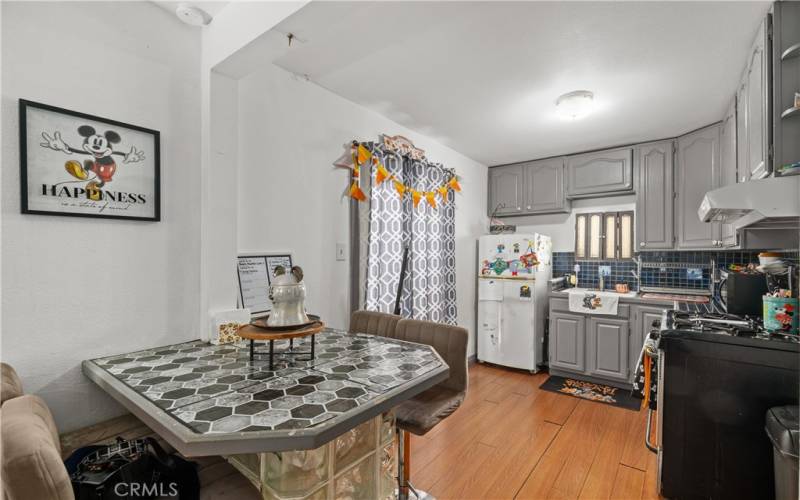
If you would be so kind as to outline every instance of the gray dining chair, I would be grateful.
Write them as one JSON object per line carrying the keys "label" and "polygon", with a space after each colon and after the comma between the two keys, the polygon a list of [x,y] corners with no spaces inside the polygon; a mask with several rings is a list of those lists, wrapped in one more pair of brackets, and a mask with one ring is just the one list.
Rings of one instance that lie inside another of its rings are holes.
{"label": "gray dining chair", "polygon": [[403,499],[407,498],[410,489],[418,498],[424,498],[425,493],[416,491],[410,481],[410,437],[407,432],[422,436],[458,409],[465,397],[468,384],[467,357],[468,331],[461,327],[419,320],[403,319],[397,322],[394,338],[401,340],[431,345],[449,366],[449,374],[447,379],[427,390],[395,407],[396,423],[398,438],[398,474],[399,498]]}
{"label": "gray dining chair", "polygon": [[349,331],[351,333],[362,333],[371,334],[383,337],[394,337],[396,325],[401,318],[399,316],[387,313],[363,310],[359,310],[352,313],[351,316]]}

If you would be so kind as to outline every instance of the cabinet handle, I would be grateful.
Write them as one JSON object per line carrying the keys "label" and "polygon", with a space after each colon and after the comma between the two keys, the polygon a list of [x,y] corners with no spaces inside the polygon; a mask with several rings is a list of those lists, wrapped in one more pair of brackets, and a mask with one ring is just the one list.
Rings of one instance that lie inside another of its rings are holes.
{"label": "cabinet handle", "polygon": [[528,210],[532,209],[531,208],[531,206],[529,205],[525,208]]}
{"label": "cabinet handle", "polygon": [[521,211],[521,207],[519,205],[517,208],[518,211]]}
{"label": "cabinet handle", "polygon": [[746,177],[744,176],[742,176],[741,182],[745,182],[746,181]]}
{"label": "cabinet handle", "polygon": [[643,247],[647,246],[646,245],[646,243],[644,242],[640,242],[640,246]]}

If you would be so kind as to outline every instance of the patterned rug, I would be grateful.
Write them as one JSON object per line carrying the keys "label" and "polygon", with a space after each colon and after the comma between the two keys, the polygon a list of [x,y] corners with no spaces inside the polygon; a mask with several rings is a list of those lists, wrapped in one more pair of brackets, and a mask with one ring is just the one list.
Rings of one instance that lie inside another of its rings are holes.
{"label": "patterned rug", "polygon": [[540,389],[607,404],[635,411],[639,410],[641,406],[641,399],[635,398],[631,395],[631,391],[626,389],[622,389],[611,386],[575,379],[556,376],[550,376],[540,387]]}

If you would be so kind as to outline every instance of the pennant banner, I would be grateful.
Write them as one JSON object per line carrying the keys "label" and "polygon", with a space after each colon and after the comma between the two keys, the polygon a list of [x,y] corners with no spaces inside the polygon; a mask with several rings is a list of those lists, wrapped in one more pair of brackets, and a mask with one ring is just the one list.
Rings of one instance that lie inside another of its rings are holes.
{"label": "pennant banner", "polygon": [[[376,187],[387,181],[393,182],[394,187],[401,199],[407,194],[411,195],[414,208],[418,206],[423,197],[432,208],[436,208],[437,204],[435,196],[439,195],[442,203],[447,203],[449,190],[460,192],[461,188],[456,175],[452,177],[444,184],[431,191],[420,192],[404,184],[388,171],[382,163],[364,146],[354,142],[351,153],[353,162],[352,168],[352,183],[347,195],[358,201],[366,201],[366,196],[359,186],[360,168],[368,162],[375,166],[376,173]],[[337,166],[348,167],[347,165],[337,164]]]}

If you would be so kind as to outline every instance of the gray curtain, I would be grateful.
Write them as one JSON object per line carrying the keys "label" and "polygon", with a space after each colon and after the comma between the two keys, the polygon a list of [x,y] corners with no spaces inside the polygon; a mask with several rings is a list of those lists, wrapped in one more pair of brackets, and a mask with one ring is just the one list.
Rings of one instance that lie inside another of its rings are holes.
{"label": "gray curtain", "polygon": [[[401,201],[393,182],[387,180],[378,186],[374,185],[375,169],[371,168],[368,175],[362,175],[362,185],[370,202],[361,204],[359,217],[360,256],[363,305],[368,310],[393,312],[401,268],[404,245],[409,247],[409,260],[401,298],[401,313],[403,317],[455,324],[457,316],[455,278],[455,198],[453,191],[448,193],[448,203],[443,203],[438,193],[435,197],[438,207],[432,208],[424,197],[415,209],[410,194],[405,195]],[[453,171],[438,164],[416,161],[385,150],[382,145],[371,145],[370,150],[399,181],[419,191],[432,191],[444,184],[452,177]]]}

